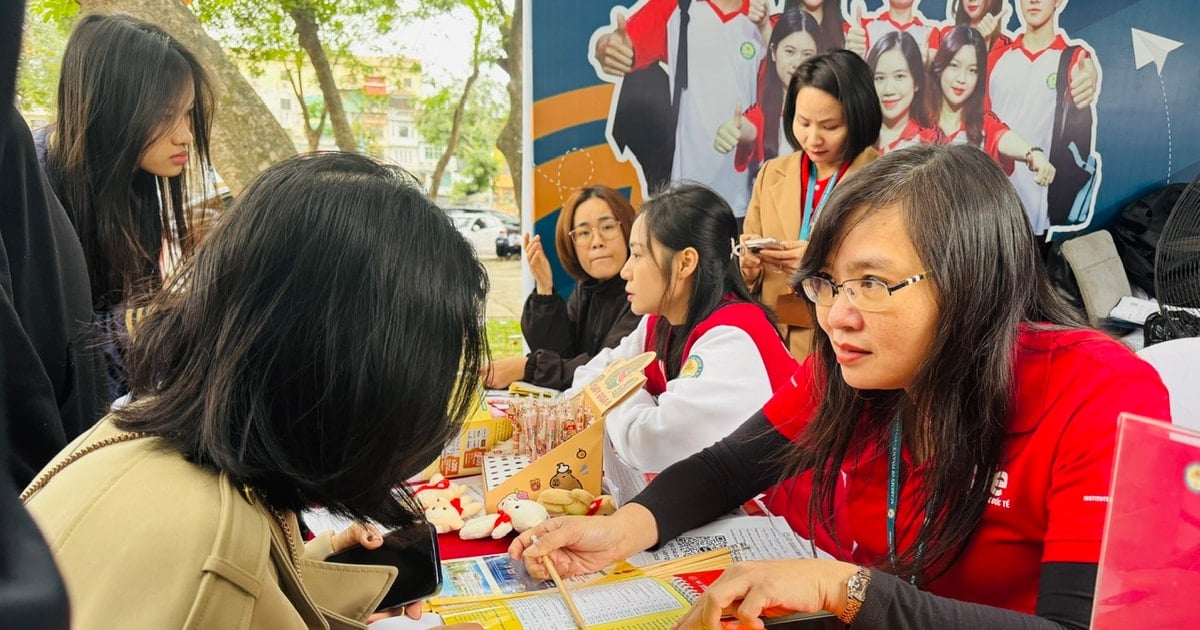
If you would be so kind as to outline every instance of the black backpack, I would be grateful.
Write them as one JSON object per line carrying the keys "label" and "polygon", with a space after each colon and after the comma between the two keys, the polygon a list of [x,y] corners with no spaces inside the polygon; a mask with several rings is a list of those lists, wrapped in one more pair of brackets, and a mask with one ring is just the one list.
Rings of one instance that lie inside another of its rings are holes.
{"label": "black backpack", "polygon": [[1126,205],[1109,229],[1113,236],[1114,243],[1121,258],[1130,282],[1146,291],[1151,297],[1155,296],[1155,257],[1159,239],[1173,208],[1186,187],[1186,183],[1176,183],[1160,188],[1133,201]]}

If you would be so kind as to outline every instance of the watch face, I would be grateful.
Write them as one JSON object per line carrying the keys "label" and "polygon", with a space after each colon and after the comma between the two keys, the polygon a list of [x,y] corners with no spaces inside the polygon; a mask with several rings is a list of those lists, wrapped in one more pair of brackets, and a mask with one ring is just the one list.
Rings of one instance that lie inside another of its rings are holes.
{"label": "watch face", "polygon": [[849,580],[847,585],[848,595],[856,599],[862,600],[865,596],[865,592],[869,579],[862,571],[853,575]]}

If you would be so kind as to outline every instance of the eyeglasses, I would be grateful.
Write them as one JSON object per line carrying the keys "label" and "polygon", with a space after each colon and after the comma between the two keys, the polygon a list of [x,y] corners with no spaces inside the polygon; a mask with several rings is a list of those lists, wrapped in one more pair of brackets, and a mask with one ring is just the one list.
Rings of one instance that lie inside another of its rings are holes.
{"label": "eyeglasses", "polygon": [[876,278],[863,278],[847,280],[837,284],[825,276],[808,276],[800,280],[799,286],[793,287],[793,292],[798,295],[802,292],[811,302],[824,307],[831,307],[838,292],[844,292],[847,298],[854,307],[864,312],[880,312],[889,309],[892,304],[892,294],[901,289],[919,282],[930,276],[934,272],[928,271],[907,278],[891,286]]}
{"label": "eyeglasses", "polygon": [[616,220],[601,221],[594,231],[592,227],[586,226],[580,227],[570,231],[569,234],[572,240],[575,244],[579,244],[583,242],[590,242],[597,231],[601,238],[606,241],[610,241],[618,238],[621,234],[621,223]]}

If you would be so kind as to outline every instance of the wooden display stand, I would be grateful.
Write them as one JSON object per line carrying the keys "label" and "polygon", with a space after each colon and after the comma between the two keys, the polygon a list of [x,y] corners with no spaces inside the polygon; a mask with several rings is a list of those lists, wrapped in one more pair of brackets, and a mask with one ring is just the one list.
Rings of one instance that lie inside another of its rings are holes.
{"label": "wooden display stand", "polygon": [[484,460],[485,507],[488,513],[496,513],[499,501],[511,494],[516,494],[519,498],[536,500],[541,491],[547,488],[584,489],[595,495],[601,494],[601,482],[603,471],[604,415],[642,387],[646,380],[643,369],[655,360],[655,353],[647,352],[627,360],[618,360],[609,365],[602,374],[587,385],[572,402],[588,406],[597,420],[584,430],[527,465],[525,457],[512,455],[485,455]]}

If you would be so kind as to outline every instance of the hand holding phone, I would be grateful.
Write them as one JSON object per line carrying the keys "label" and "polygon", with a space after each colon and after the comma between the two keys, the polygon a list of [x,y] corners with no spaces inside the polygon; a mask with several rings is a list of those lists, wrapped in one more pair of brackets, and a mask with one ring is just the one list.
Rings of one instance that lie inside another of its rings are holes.
{"label": "hand holding phone", "polygon": [[394,566],[398,571],[396,578],[376,610],[383,610],[416,602],[434,595],[440,590],[442,579],[436,529],[429,523],[419,522],[408,528],[394,530],[383,535],[383,544],[375,549],[368,549],[356,544],[326,557],[326,562],[352,564]]}
{"label": "hand holding phone", "polygon": [[784,249],[783,245],[776,239],[772,237],[759,237],[745,241],[744,246],[747,251],[756,254],[764,250],[780,250]]}

